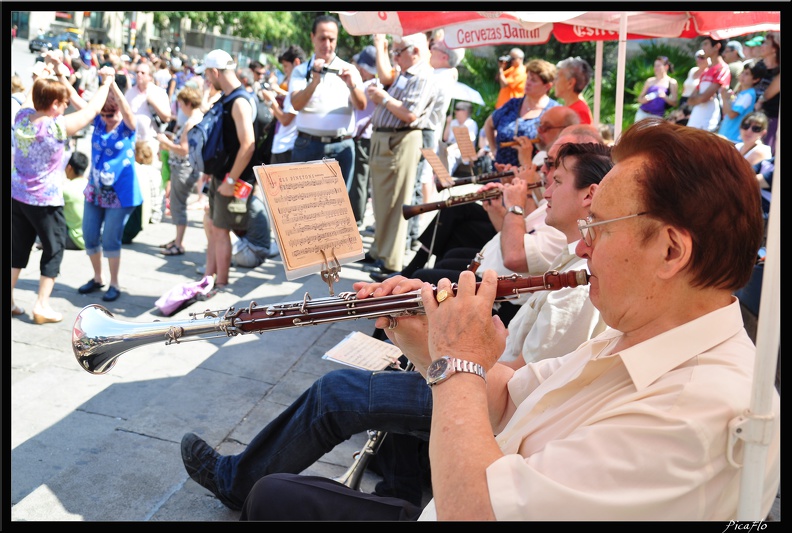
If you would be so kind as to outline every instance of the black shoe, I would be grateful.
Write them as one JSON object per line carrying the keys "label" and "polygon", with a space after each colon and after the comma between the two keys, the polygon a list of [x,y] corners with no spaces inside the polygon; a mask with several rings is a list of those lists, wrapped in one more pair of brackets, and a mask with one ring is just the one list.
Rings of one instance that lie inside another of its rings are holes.
{"label": "black shoe", "polygon": [[400,272],[388,269],[383,266],[376,270],[370,271],[370,278],[376,282],[381,282],[387,279],[396,275],[400,275]]}
{"label": "black shoe", "polygon": [[102,298],[103,301],[111,302],[117,300],[121,294],[119,289],[115,287],[110,286],[105,294]]}
{"label": "black shoe", "polygon": [[102,288],[104,285],[92,279],[85,284],[78,288],[78,293],[82,294],[86,294],[91,293]]}
{"label": "black shoe", "polygon": [[377,259],[376,259],[367,252],[366,251],[364,258],[357,261],[357,263],[366,264],[374,264],[381,260]]}
{"label": "black shoe", "polygon": [[181,454],[185,468],[191,479],[214,494],[226,507],[238,511],[242,509],[242,505],[236,504],[219,493],[215,477],[216,462],[221,456],[203,440],[193,433],[188,433],[183,436],[181,443]]}
{"label": "black shoe", "polygon": [[364,272],[374,272],[378,271],[384,266],[384,262],[382,260],[378,260],[373,263],[367,264],[366,264],[360,269]]}

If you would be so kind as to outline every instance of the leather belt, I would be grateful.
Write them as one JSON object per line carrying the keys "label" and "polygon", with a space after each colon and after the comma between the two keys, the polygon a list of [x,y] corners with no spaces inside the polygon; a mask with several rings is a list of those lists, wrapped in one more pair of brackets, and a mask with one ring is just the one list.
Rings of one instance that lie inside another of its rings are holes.
{"label": "leather belt", "polygon": [[317,136],[313,135],[303,132],[298,131],[298,137],[308,138],[319,142],[326,143],[334,143],[339,142],[350,139],[354,139],[352,135],[340,136],[336,137],[324,136]]}
{"label": "leather belt", "polygon": [[389,127],[391,128],[385,127],[387,128],[376,128],[372,131],[380,132],[389,133],[415,130],[417,128],[403,127],[397,128]]}

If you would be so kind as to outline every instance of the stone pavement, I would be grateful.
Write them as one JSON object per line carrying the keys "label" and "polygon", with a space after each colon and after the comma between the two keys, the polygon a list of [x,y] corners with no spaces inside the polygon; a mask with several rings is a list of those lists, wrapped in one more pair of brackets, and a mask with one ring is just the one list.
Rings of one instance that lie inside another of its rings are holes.
{"label": "stone pavement", "polygon": [[[103,305],[119,320],[140,323],[187,320],[190,312],[242,306],[302,300],[306,292],[315,298],[329,295],[328,288],[317,273],[289,282],[279,257],[254,269],[232,268],[229,289],[204,302],[198,302],[168,318],[161,317],[153,302],[178,282],[201,279],[195,268],[204,264],[205,238],[201,223],[202,210],[190,210],[184,256],[160,256],[158,245],[170,241],[176,232],[169,218],[148,226],[122,251],[120,278],[122,296],[114,302],[102,302],[102,291],[83,296],[75,290],[93,276],[89,260],[83,251],[67,251],[52,296],[52,307],[66,315],[59,324],[35,325],[30,316],[38,285],[40,251],[34,249],[15,289],[15,300],[29,314],[11,321],[11,496],[11,521],[235,521],[240,514],[226,508],[215,497],[188,477],[180,458],[181,435],[194,431],[223,454],[238,453],[256,433],[322,375],[343,365],[321,359],[323,354],[352,331],[373,332],[373,321],[366,319],[168,345],[153,343],[122,354],[109,374],[93,375],[79,367],[71,349],[71,330],[78,312],[89,303]],[[328,453],[304,473],[334,477],[342,475],[353,462],[353,453],[364,445],[367,435],[363,432]],[[336,293],[351,289],[353,281],[370,279],[357,263],[341,267],[341,279],[335,286]],[[380,477],[366,472],[361,488],[370,492]],[[366,250],[372,237],[364,237]]]}

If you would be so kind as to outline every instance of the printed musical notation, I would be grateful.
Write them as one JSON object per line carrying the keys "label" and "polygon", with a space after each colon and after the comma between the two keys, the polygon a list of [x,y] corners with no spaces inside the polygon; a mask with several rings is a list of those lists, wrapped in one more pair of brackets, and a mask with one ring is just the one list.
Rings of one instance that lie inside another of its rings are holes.
{"label": "printed musical notation", "polygon": [[280,248],[288,280],[319,271],[328,266],[325,262],[335,257],[339,264],[353,261],[362,256],[363,245],[339,165],[335,160],[260,166],[254,169],[270,214],[270,221]]}
{"label": "printed musical notation", "polygon": [[421,151],[424,157],[429,164],[440,182],[444,184],[449,184],[454,181],[445,165],[434,150],[427,148],[423,148]]}
{"label": "printed musical notation", "polygon": [[371,371],[383,370],[389,366],[397,365],[402,351],[394,345],[357,331],[349,334],[335,346],[326,352],[322,358],[356,368]]}
{"label": "printed musical notation", "polygon": [[464,126],[458,126],[453,128],[453,132],[459,149],[462,160],[466,162],[474,161],[478,158],[476,150],[470,137],[470,131]]}

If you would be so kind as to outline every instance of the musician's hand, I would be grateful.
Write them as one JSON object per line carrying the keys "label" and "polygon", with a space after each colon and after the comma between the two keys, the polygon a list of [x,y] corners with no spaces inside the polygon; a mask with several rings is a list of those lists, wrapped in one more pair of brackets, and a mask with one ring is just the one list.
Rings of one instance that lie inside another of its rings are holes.
{"label": "musician's hand", "polygon": [[529,164],[514,168],[515,174],[514,178],[519,178],[525,180],[527,184],[531,184],[536,183],[543,179],[543,177],[538,171],[536,167],[530,162]]}
{"label": "musician's hand", "polygon": [[516,177],[512,179],[511,183],[504,185],[503,190],[503,205],[509,207],[520,206],[524,211],[528,193],[527,182],[523,179]]}
{"label": "musician's hand", "polygon": [[[494,168],[496,172],[503,173],[518,169],[514,165],[508,164],[498,163],[494,163]],[[513,176],[507,176],[502,178],[501,179],[501,183],[509,183]]]}
{"label": "musician's hand", "polygon": [[[422,371],[425,367],[422,362],[423,360],[427,366],[431,361],[428,353],[427,320],[424,314],[413,316],[407,316],[395,318],[397,326],[393,329],[387,329],[391,323],[390,317],[379,317],[375,323],[375,327],[382,329],[393,343],[400,348],[406,357],[415,365],[417,370]],[[392,295],[403,294],[421,289],[423,282],[417,279],[409,279],[402,276],[395,276],[380,283],[355,282],[352,287],[357,291],[357,298],[362,299],[372,297],[377,298]]]}
{"label": "musician's hand", "polygon": [[535,146],[531,139],[525,136],[519,136],[515,138],[517,145],[513,147],[517,152],[520,165],[530,165],[535,154]]}
{"label": "musician's hand", "polygon": [[[502,228],[504,218],[507,212],[504,206],[503,197],[486,200],[481,202],[483,208],[487,214],[496,232],[500,232]],[[481,191],[494,188],[504,188],[504,183],[491,182],[482,186]]]}
{"label": "musician's hand", "polygon": [[470,270],[460,273],[456,297],[451,289],[451,282],[446,278],[440,280],[437,287],[438,293],[445,289],[449,294],[443,302],[438,303],[430,284],[424,284],[421,293],[428,320],[429,348],[432,360],[448,355],[482,365],[488,371],[502,355],[508,333],[503,323],[497,315],[491,315],[497,287],[497,273],[493,270],[486,270],[476,293],[476,277]]}

